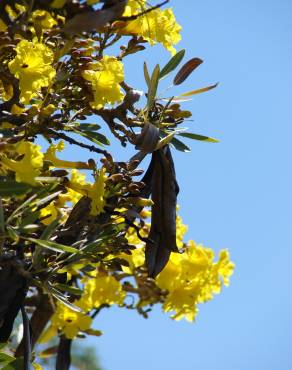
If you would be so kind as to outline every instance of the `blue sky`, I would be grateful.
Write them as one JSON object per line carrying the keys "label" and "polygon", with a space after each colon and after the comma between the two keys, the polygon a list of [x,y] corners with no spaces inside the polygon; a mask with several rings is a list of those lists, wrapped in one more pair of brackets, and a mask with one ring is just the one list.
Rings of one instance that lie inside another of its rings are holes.
{"label": "blue sky", "polygon": [[[171,3],[178,20],[183,25],[182,40],[177,49],[186,48],[186,58],[201,57],[205,63],[176,91],[183,92],[219,81],[218,89],[198,96],[183,106],[193,112],[193,122],[189,122],[190,131],[220,138],[220,144],[189,142],[192,153],[174,153],[178,178],[181,188],[179,199],[183,219],[189,226],[188,237],[218,251],[227,247],[237,267],[230,286],[212,301],[201,306],[196,323],[173,322],[157,307],[146,321],[135,313],[117,308],[102,311],[94,324],[105,333],[102,337],[87,341],[95,346],[104,370],[265,370],[290,370],[292,366],[291,350],[292,334],[291,260],[292,256],[291,217],[292,202],[291,149],[292,42],[292,2],[288,0],[275,1],[269,0],[173,1]],[[148,61],[151,68],[158,62],[163,66],[170,55],[157,46],[128,59],[125,80],[137,88],[145,89],[142,74],[143,60]],[[127,159],[130,153],[114,145],[117,159]]]}

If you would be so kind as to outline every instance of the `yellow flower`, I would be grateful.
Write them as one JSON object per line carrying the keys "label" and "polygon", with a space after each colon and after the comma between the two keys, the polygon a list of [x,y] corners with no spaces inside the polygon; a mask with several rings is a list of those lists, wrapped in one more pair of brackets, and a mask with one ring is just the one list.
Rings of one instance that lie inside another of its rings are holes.
{"label": "yellow flower", "polygon": [[50,5],[51,7],[56,9],[60,9],[65,5],[67,0],[53,0]]}
{"label": "yellow flower", "polygon": [[43,153],[40,152],[41,147],[30,142],[22,141],[15,145],[15,152],[24,156],[18,161],[2,156],[1,161],[5,167],[14,172],[16,177],[16,181],[28,183],[32,185],[36,185],[37,183],[35,177],[39,176],[41,169],[43,165]]}
{"label": "yellow flower", "polygon": [[230,261],[228,251],[223,249],[220,253],[218,262],[214,262],[214,252],[210,249],[196,244],[191,240],[185,252],[181,254],[172,253],[169,261],[166,267],[158,276],[156,282],[161,289],[168,291],[163,307],[165,312],[175,312],[171,317],[176,320],[184,318],[193,322],[198,311],[197,304],[206,302],[212,299],[214,294],[220,293],[222,288],[222,284],[228,285],[230,276],[232,275],[234,268],[234,264]]}
{"label": "yellow flower", "polygon": [[58,159],[56,156],[56,152],[59,151],[59,152],[64,150],[65,146],[64,141],[60,140],[57,144],[51,144],[44,155],[44,160],[49,161],[52,163],[54,167],[63,168],[88,169],[92,168],[87,164],[89,163],[81,162],[75,162]]}
{"label": "yellow flower", "polygon": [[93,5],[101,1],[99,0],[87,0],[87,4],[89,5]]}
{"label": "yellow flower", "polygon": [[62,304],[57,303],[57,308],[51,320],[53,327],[57,328],[62,331],[67,338],[71,339],[75,338],[79,331],[84,331],[90,328],[92,321],[91,317],[81,312],[77,312]]}
{"label": "yellow flower", "polygon": [[81,299],[76,303],[85,311],[89,311],[93,308],[97,308],[104,304],[112,305],[115,304],[122,305],[125,298],[126,293],[123,291],[122,286],[113,276],[107,275],[103,273],[97,273],[95,277],[87,277],[83,279],[84,287],[84,293]]}
{"label": "yellow flower", "polygon": [[14,10],[10,5],[6,5],[5,8],[5,10],[8,14],[11,20],[15,20],[19,15],[20,14],[26,11],[26,7],[18,3],[14,4],[15,12]]}
{"label": "yellow flower", "polygon": [[86,183],[88,182],[83,183],[73,178],[70,181],[66,186],[75,191],[87,197],[91,198],[91,210],[90,215],[95,216],[103,212],[105,204],[105,185],[107,178],[104,167],[103,169],[99,170],[96,176],[95,183]]}
{"label": "yellow flower", "polygon": [[[181,39],[181,34],[180,36],[181,26],[176,21],[175,17],[171,8],[163,10],[161,9],[156,9],[144,15],[139,17],[135,20],[129,22],[122,28],[117,31],[119,33],[137,35],[141,36],[153,46],[156,42],[160,43],[169,51],[173,54],[177,53],[174,47]],[[146,0],[137,1],[135,0],[129,0],[124,12],[124,16],[129,16],[141,13],[143,10],[147,9],[146,4]]]}
{"label": "yellow flower", "polygon": [[0,18],[0,32],[5,32],[7,30],[7,26],[4,21]]}
{"label": "yellow flower", "polygon": [[[40,218],[45,218],[41,222],[46,225],[49,225],[53,221],[60,215],[62,215],[62,221],[65,221],[67,217],[67,213],[65,207],[68,202],[72,203],[74,206],[82,196],[81,194],[75,191],[70,188],[67,188],[67,193],[58,195],[60,196],[44,208],[41,209],[40,214]],[[71,181],[80,183],[81,184],[86,184],[85,175],[75,169],[72,169],[71,174]]]}
{"label": "yellow flower", "polygon": [[55,76],[56,72],[52,65],[54,58],[53,51],[45,45],[35,40],[31,42],[27,40],[22,40],[17,44],[16,49],[17,56],[8,64],[11,73],[15,75],[19,80],[21,94],[20,95],[20,101],[24,104],[29,104],[30,100],[37,95],[41,88],[49,86]]}
{"label": "yellow flower", "polygon": [[40,10],[36,10],[32,13],[32,17],[33,21],[38,23],[43,27],[41,28],[49,29],[53,27],[53,26],[57,24],[57,21],[52,17],[50,13],[44,10],[42,10],[38,9]]}
{"label": "yellow flower", "polygon": [[90,105],[95,109],[100,109],[106,104],[113,104],[122,101],[124,95],[121,91],[119,83],[124,80],[124,70],[122,62],[118,61],[115,57],[105,56],[101,60],[97,62],[95,66],[95,70],[86,70],[83,74],[83,78],[91,82],[93,92],[94,100]]}

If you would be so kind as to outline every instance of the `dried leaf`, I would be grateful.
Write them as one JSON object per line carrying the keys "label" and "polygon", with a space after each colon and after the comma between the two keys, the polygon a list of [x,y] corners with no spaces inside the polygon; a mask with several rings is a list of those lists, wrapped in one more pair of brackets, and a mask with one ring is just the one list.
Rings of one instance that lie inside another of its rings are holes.
{"label": "dried leaf", "polygon": [[218,83],[217,83],[213,85],[212,85],[202,88],[194,90],[181,94],[179,97],[186,97],[202,93],[206,92],[217,87],[218,85]]}
{"label": "dried leaf", "polygon": [[202,61],[200,58],[193,58],[186,63],[184,64],[175,77],[173,81],[174,86],[175,85],[179,85],[186,80],[191,73],[201,64],[203,63],[203,59]]}
{"label": "dried leaf", "polygon": [[102,28],[108,23],[118,19],[123,13],[127,2],[124,0],[110,7],[103,9],[95,11],[87,12],[82,13],[75,16],[66,23],[63,30],[67,35],[72,36],[79,34],[83,32],[91,32]]}

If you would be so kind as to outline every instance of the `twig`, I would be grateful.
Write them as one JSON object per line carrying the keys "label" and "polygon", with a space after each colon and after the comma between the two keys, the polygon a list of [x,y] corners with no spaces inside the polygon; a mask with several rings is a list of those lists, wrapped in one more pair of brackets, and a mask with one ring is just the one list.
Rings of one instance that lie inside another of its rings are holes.
{"label": "twig", "polygon": [[110,154],[105,150],[100,149],[96,147],[93,145],[89,145],[79,142],[63,133],[57,132],[51,129],[46,129],[47,133],[54,136],[53,139],[62,139],[70,143],[71,144],[76,145],[80,147],[84,148],[96,153],[102,154],[106,157],[111,159],[112,158]]}

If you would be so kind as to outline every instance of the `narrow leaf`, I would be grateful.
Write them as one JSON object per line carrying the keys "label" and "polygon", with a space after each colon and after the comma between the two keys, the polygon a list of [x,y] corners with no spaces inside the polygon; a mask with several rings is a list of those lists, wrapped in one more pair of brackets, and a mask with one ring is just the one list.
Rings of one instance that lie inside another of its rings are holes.
{"label": "narrow leaf", "polygon": [[99,133],[87,130],[83,131],[79,129],[74,129],[73,131],[79,134],[89,140],[102,147],[105,145],[109,145],[110,143],[110,141],[103,135]]}
{"label": "narrow leaf", "polygon": [[183,49],[182,49],[171,58],[168,63],[164,66],[159,75],[159,79],[161,79],[166,76],[174,70],[179,64],[183,58],[185,54],[185,50]]}
{"label": "narrow leaf", "polygon": [[144,62],[143,67],[144,76],[146,83],[149,89],[150,83],[150,77],[148,69],[146,62]]}
{"label": "narrow leaf", "polygon": [[155,99],[158,85],[160,70],[159,64],[157,64],[154,69],[151,78],[150,85],[148,91],[147,104],[148,110],[151,110],[152,107]]}
{"label": "narrow leaf", "polygon": [[78,312],[83,312],[83,310],[75,305],[69,302],[65,296],[60,292],[52,286],[48,285],[47,286],[48,289],[54,297],[60,301],[65,305],[71,309],[72,310]]}
{"label": "narrow leaf", "polygon": [[1,181],[0,184],[0,196],[6,197],[9,196],[16,196],[25,194],[30,191],[34,189],[31,185],[24,183],[17,182],[12,180],[8,180],[6,181]]}
{"label": "narrow leaf", "polygon": [[175,85],[179,85],[186,80],[191,73],[201,64],[204,62],[199,58],[193,58],[186,63],[184,64],[175,77],[173,81],[174,86]]}
{"label": "narrow leaf", "polygon": [[40,239],[28,238],[23,238],[42,247],[58,252],[63,252],[74,253],[79,254],[80,253],[78,249],[68,246],[51,241],[44,240]]}
{"label": "narrow leaf", "polygon": [[155,150],[157,150],[163,147],[169,143],[170,143],[176,133],[177,132],[172,132],[159,141],[157,145]]}
{"label": "narrow leaf", "polygon": [[49,203],[56,198],[62,193],[61,189],[60,191],[58,191],[43,198],[35,202],[34,201],[34,206],[37,207],[41,206],[45,204]]}
{"label": "narrow leaf", "polygon": [[96,131],[100,129],[101,127],[101,126],[97,124],[87,123],[81,123],[78,127],[79,130],[86,131]]}
{"label": "narrow leaf", "polygon": [[62,291],[67,292],[73,295],[82,295],[83,291],[80,289],[70,286],[67,286],[69,285],[59,283],[55,285],[57,289],[61,290]]}
{"label": "narrow leaf", "polygon": [[206,92],[217,87],[218,85],[218,83],[217,83],[213,85],[212,85],[202,88],[194,90],[181,94],[180,97],[186,97],[202,93]]}
{"label": "narrow leaf", "polygon": [[171,142],[171,143],[175,148],[176,149],[183,152],[189,152],[191,151],[189,147],[187,146],[182,142],[178,139],[177,138],[173,138]]}
{"label": "narrow leaf", "polygon": [[219,141],[217,139],[205,136],[192,133],[180,133],[177,135],[191,139],[202,141],[205,141],[214,143],[218,143]]}

